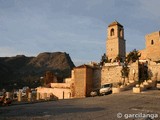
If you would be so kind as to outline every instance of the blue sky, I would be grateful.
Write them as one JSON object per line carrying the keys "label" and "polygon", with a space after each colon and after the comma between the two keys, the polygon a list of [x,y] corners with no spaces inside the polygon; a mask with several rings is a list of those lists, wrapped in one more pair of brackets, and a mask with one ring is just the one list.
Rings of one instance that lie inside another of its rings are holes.
{"label": "blue sky", "polygon": [[107,27],[112,21],[116,20],[124,26],[126,43],[126,48],[128,52],[134,49],[143,49],[145,46],[145,40],[144,36],[149,33],[160,30],[160,1],[158,0],[0,0],[0,57],[9,56],[14,56],[18,54],[23,54],[27,56],[35,56],[42,52],[54,52],[58,51],[65,52],[69,53],[74,63],[77,65],[90,62],[91,61],[95,61],[99,62],[102,54],[106,52],[106,42],[107,32],[106,34]]}

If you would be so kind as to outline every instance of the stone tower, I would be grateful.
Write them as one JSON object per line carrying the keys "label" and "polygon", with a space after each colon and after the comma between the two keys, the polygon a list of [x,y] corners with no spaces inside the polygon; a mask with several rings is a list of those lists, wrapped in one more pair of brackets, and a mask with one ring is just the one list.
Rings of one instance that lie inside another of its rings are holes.
{"label": "stone tower", "polygon": [[107,32],[108,34],[106,42],[106,54],[108,58],[110,61],[114,61],[117,56],[118,56],[124,60],[126,55],[126,51],[124,35],[124,30],[122,25],[116,21],[112,22],[108,27]]}

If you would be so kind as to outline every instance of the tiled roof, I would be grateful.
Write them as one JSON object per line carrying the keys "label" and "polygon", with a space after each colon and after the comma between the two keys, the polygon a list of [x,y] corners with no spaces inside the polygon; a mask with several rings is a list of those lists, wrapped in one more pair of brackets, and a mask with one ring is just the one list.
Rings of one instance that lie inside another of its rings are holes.
{"label": "tiled roof", "polygon": [[115,21],[111,23],[111,25],[110,23],[108,27],[110,27],[116,25],[123,27],[119,22]]}

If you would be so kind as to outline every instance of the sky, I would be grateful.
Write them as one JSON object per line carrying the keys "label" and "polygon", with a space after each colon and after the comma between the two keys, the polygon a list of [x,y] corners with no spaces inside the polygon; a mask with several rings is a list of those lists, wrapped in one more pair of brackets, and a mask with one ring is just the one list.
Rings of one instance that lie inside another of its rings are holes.
{"label": "sky", "polygon": [[76,65],[87,63],[91,61],[99,62],[102,55],[106,52],[106,48],[107,28],[109,24],[116,20],[123,25],[124,29],[124,34],[126,42],[126,48],[127,52],[131,51],[134,49],[140,50],[145,48],[145,35],[160,30],[160,0],[0,0],[0,57],[13,56],[17,55],[36,56],[42,52],[55,52],[59,51],[68,53],[75,64]]}

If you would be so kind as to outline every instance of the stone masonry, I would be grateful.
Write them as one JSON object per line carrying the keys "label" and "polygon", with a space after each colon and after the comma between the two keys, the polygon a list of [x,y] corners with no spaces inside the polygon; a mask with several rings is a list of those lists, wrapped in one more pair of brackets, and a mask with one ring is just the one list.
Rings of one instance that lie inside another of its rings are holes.
{"label": "stone masonry", "polygon": [[85,65],[84,65],[74,68],[74,75],[75,91],[75,97],[77,98],[89,96],[91,91],[93,90],[93,68],[91,66]]}
{"label": "stone masonry", "polygon": [[116,21],[112,22],[108,27],[107,32],[108,33],[106,43],[106,54],[108,58],[110,61],[114,61],[114,60],[119,54],[119,58],[120,57],[124,60],[126,53],[126,49],[124,35],[124,30],[122,25]]}
{"label": "stone masonry", "polygon": [[106,83],[114,83],[121,82],[121,77],[122,79],[121,75],[121,72],[122,66],[114,65],[116,66],[104,66],[102,67],[101,76],[102,76],[101,79],[101,85],[105,84]]}
{"label": "stone masonry", "polygon": [[146,42],[146,48],[143,50],[139,50],[140,54],[141,52],[141,58],[139,59],[148,59],[152,61],[156,61],[160,60],[160,31],[156,31],[158,32],[155,32],[148,34],[145,36]]}

